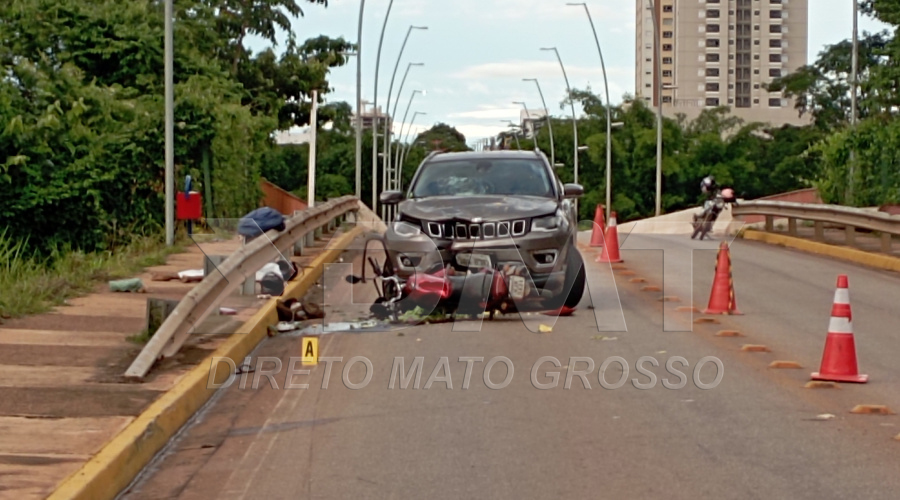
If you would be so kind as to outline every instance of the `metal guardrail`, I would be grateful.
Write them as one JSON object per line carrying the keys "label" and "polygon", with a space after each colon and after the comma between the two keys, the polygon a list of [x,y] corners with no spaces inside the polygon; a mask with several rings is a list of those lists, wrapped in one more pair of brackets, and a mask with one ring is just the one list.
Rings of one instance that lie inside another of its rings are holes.
{"label": "metal guardrail", "polygon": [[229,294],[240,287],[248,279],[253,279],[258,270],[281,255],[290,252],[292,256],[295,243],[316,233],[324,227],[332,228],[348,214],[359,210],[359,200],[353,196],[346,196],[317,205],[297,213],[285,222],[285,230],[281,232],[272,230],[250,242],[233,253],[217,267],[218,271],[208,275],[183,298],[155,333],[125,373],[126,378],[143,379],[157,360],[174,356],[192,333]]}
{"label": "metal guardrail", "polygon": [[786,218],[788,222],[788,235],[797,236],[797,220],[814,221],[815,240],[825,241],[824,230],[826,224],[844,227],[847,245],[855,246],[855,236],[857,228],[881,233],[881,252],[890,253],[892,249],[892,235],[900,235],[900,217],[864,209],[833,205],[767,201],[746,201],[732,207],[733,216],[752,215],[765,216],[765,231],[774,232],[774,218]]}

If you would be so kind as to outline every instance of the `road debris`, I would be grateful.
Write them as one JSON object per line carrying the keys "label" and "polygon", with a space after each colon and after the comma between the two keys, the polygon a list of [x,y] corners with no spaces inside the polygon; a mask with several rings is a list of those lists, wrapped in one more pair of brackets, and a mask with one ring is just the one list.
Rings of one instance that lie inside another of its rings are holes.
{"label": "road debris", "polygon": [[109,282],[110,292],[122,292],[143,293],[147,292],[144,284],[140,278],[134,278],[130,279],[116,280]]}

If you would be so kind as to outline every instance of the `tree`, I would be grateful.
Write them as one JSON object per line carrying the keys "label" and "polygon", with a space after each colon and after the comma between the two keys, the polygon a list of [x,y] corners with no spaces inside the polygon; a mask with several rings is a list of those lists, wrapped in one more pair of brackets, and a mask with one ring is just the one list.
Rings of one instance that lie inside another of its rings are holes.
{"label": "tree", "polygon": [[470,150],[466,143],[465,136],[451,126],[443,123],[438,123],[429,129],[421,133],[416,137],[415,142],[424,141],[428,148],[433,150],[452,151],[466,151]]}
{"label": "tree", "polygon": [[[828,46],[819,55],[815,63],[804,66],[792,73],[775,79],[765,87],[771,91],[782,91],[786,97],[795,99],[795,107],[800,115],[810,114],[819,128],[828,131],[844,126],[849,122],[851,105],[850,86],[852,44],[847,39],[836,44]],[[893,42],[888,32],[871,34],[865,32],[860,39],[858,72],[859,90],[859,117],[864,118],[869,115],[886,111],[898,99],[893,90],[879,83],[888,76],[883,69],[887,60],[886,55],[888,48]]]}

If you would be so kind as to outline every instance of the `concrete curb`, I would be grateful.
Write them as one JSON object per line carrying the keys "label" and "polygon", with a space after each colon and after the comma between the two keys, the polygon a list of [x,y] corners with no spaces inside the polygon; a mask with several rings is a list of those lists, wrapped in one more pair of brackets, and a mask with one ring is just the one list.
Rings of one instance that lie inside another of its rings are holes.
{"label": "concrete curb", "polygon": [[753,230],[744,230],[738,236],[744,239],[763,242],[848,261],[876,268],[893,271],[900,272],[900,258],[868,252],[852,248],[841,247],[794,237]]}
{"label": "concrete curb", "polygon": [[[96,500],[113,499],[128,485],[168,442],[175,434],[214,394],[216,390],[207,388],[213,357],[231,358],[237,365],[266,337],[268,325],[277,323],[276,298],[269,301],[206,360],[186,374],[173,388],[155,401],[122,431],[110,441],[80,469],[64,480],[48,498],[53,500],[72,499]],[[299,298],[314,285],[324,271],[324,265],[335,261],[357,236],[364,232],[364,228],[358,226],[328,245],[295,282],[289,284],[282,298]],[[229,375],[229,367],[224,370],[216,370],[216,384],[222,383]]]}

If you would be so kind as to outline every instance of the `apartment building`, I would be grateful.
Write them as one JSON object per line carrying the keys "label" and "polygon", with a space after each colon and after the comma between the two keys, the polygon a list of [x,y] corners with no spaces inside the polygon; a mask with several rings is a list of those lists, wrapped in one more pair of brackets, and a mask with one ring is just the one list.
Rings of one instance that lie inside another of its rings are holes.
{"label": "apartment building", "polygon": [[[808,116],[799,117],[792,101],[779,93],[766,91],[764,85],[807,64],[808,32],[808,0],[636,0],[636,95],[653,107],[657,106],[657,85],[662,85],[662,111],[668,116],[683,112],[691,120],[705,108],[728,106],[733,114],[749,122],[758,121],[777,125],[788,124],[803,125],[809,122]],[[661,48],[661,82],[655,70],[655,56],[654,19],[651,4],[656,10]]]}

